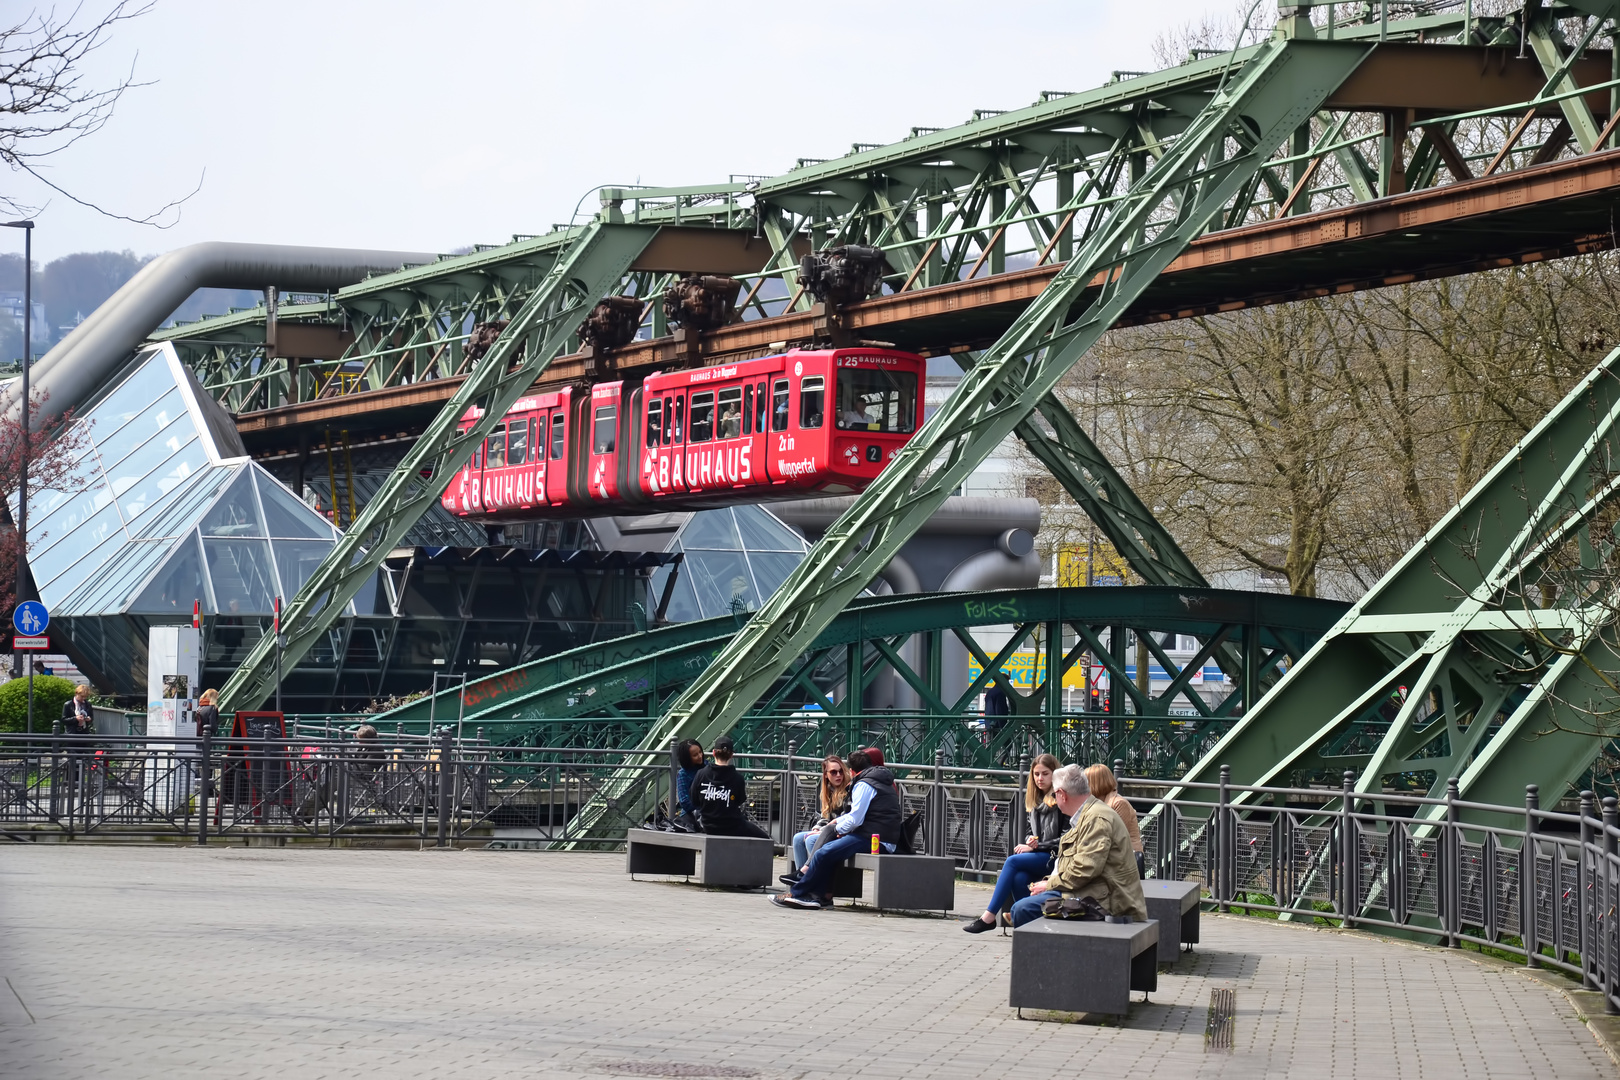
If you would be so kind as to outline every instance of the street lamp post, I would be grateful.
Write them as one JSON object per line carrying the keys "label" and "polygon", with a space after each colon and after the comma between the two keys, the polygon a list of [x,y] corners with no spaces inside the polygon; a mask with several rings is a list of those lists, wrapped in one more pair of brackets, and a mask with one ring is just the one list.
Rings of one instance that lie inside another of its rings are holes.
{"label": "street lamp post", "polygon": [[[21,478],[19,486],[19,510],[17,520],[17,560],[14,604],[25,600],[27,514],[27,491],[31,428],[29,375],[32,349],[31,255],[32,219],[0,223],[4,227],[24,229],[25,235],[25,268],[23,355],[21,365]],[[30,709],[28,726],[31,733],[32,718]]]}

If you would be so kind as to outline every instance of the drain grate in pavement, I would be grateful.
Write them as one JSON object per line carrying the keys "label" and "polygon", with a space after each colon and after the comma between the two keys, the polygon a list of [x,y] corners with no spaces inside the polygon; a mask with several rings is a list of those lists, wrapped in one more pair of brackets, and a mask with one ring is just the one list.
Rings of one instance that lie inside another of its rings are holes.
{"label": "drain grate in pavement", "polygon": [[1211,993],[1205,1036],[1206,1051],[1231,1052],[1234,1045],[1235,1007],[1235,991],[1231,989],[1213,989]]}
{"label": "drain grate in pavement", "polygon": [[731,1065],[650,1061],[609,1061],[595,1065],[596,1070],[616,1075],[661,1078],[717,1078],[721,1080],[748,1080],[759,1075],[757,1070]]}

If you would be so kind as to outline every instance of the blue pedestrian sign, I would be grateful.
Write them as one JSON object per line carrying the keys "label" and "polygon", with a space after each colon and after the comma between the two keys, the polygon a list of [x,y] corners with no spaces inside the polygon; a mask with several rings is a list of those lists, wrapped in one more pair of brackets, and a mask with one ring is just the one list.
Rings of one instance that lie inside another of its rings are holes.
{"label": "blue pedestrian sign", "polygon": [[43,634],[49,625],[49,616],[46,608],[40,601],[26,601],[17,605],[13,617],[14,627],[19,634],[31,636]]}

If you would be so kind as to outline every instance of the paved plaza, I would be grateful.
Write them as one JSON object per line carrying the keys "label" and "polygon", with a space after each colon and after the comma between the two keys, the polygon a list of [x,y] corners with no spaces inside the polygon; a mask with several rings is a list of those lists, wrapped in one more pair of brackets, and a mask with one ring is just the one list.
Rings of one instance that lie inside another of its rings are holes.
{"label": "paved plaza", "polygon": [[[1206,917],[1200,950],[1160,977],[1160,990],[1122,1026],[1021,1021],[1007,1005],[1010,942],[999,934],[965,935],[956,919],[880,916],[867,911],[787,912],[752,894],[625,878],[622,856],[523,852],[416,852],[12,846],[0,850],[0,1077],[51,1080],[86,1077],[511,1077],[515,1076],[866,1077],[1379,1077],[1614,1078],[1618,1071],[1562,991],[1478,956],[1236,916]],[[1206,1052],[1203,1035],[1212,988],[1236,990],[1235,1053]],[[957,905],[966,915],[988,890],[960,885]]]}

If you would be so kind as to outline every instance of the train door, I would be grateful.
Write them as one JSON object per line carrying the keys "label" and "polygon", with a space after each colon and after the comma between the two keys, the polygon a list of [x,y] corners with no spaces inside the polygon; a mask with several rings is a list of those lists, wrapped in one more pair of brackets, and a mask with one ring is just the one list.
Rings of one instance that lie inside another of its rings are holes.
{"label": "train door", "polygon": [[619,445],[617,481],[620,500],[638,504],[647,501],[648,496],[641,487],[641,464],[645,458],[645,415],[644,411],[645,387],[639,387],[627,394],[622,394],[619,422]]}
{"label": "train door", "polygon": [[568,420],[569,402],[572,393],[572,389],[565,389],[556,395],[556,400],[545,417],[547,430],[545,440],[546,465],[545,478],[545,497],[548,505],[560,507],[567,506],[569,502],[569,450],[570,436]]}
{"label": "train door", "polygon": [[622,381],[598,385],[592,388],[586,417],[588,444],[585,485],[590,501],[609,502],[618,499],[618,471],[621,393],[623,386]]}
{"label": "train door", "polygon": [[527,490],[531,493],[531,506],[538,508],[547,505],[545,486],[547,467],[546,439],[548,434],[549,409],[538,408],[529,414],[527,422],[525,459],[523,468],[526,475]]}
{"label": "train door", "polygon": [[570,388],[564,395],[567,417],[567,486],[569,502],[572,507],[586,508],[594,498],[589,487],[591,455],[591,398],[589,392]]}
{"label": "train door", "polygon": [[767,378],[752,375],[743,385],[743,439],[742,446],[744,479],[742,483],[748,486],[766,485],[770,483],[766,468],[768,436],[767,432],[770,410]]}

